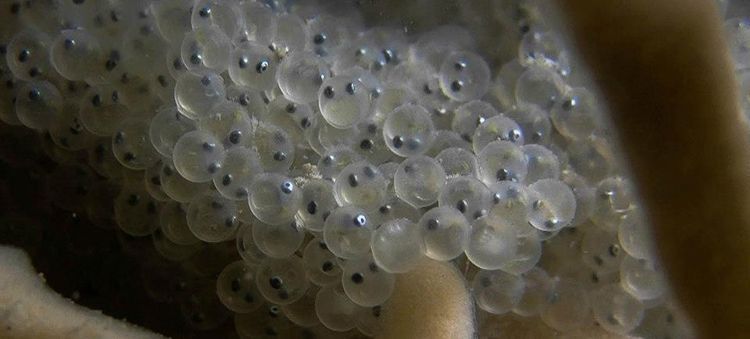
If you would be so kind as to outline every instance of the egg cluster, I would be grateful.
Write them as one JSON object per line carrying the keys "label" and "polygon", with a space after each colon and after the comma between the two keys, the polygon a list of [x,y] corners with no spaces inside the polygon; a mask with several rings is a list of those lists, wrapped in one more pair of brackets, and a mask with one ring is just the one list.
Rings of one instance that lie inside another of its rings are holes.
{"label": "egg cluster", "polygon": [[[516,57],[497,68],[486,61],[470,32],[458,26],[441,26],[417,35],[397,27],[367,27],[357,11],[333,14],[322,11],[316,2],[272,2],[244,0],[30,0],[3,2],[3,83],[0,117],[5,124],[25,126],[49,137],[58,153],[86,154],[59,174],[59,201],[72,207],[79,198],[90,220],[113,220],[129,236],[151,237],[158,253],[178,263],[208,261],[224,267],[219,274],[194,277],[200,286],[182,306],[188,325],[207,330],[223,323],[233,311],[236,330],[241,337],[286,336],[291,326],[326,328],[340,333],[356,329],[368,336],[375,335],[399,274],[413,270],[425,260],[451,261],[465,273],[483,321],[501,315],[537,320],[562,333],[597,323],[608,332],[656,337],[685,337],[686,326],[679,323],[632,187],[617,164],[600,103],[580,79],[558,35],[539,22],[525,21]],[[236,244],[236,253],[216,259],[206,248]]]}

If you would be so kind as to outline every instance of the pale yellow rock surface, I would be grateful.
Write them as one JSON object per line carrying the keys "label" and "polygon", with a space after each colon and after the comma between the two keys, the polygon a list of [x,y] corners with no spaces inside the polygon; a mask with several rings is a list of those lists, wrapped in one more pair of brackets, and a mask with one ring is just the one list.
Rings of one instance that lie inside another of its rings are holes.
{"label": "pale yellow rock surface", "polygon": [[426,261],[415,270],[398,276],[394,292],[389,301],[383,310],[383,321],[384,331],[378,338],[409,338],[454,339],[473,338],[475,334],[474,323],[474,306],[472,298],[467,289],[465,280],[461,274],[452,264],[431,261]]}
{"label": "pale yellow rock surface", "polygon": [[27,255],[21,250],[0,245],[0,338],[32,338],[36,339],[53,338],[125,338],[140,339],[163,338],[163,337],[122,321],[114,319],[98,312],[84,308],[61,296],[47,287],[42,277],[36,273]]}

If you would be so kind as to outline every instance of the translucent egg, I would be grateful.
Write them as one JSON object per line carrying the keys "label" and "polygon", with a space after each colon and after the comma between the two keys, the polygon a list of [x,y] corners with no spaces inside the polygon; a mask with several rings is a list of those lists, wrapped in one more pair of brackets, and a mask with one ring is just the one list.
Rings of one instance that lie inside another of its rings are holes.
{"label": "translucent egg", "polygon": [[88,89],[79,105],[80,107],[79,116],[84,127],[92,133],[97,135],[110,137],[115,132],[116,128],[132,114],[121,102],[122,95],[118,89],[111,85],[102,85],[100,86],[94,86]]}
{"label": "translucent egg", "polygon": [[323,120],[319,123],[320,127],[318,130],[317,140],[324,149],[330,149],[337,146],[352,146],[357,138],[358,132],[356,127],[345,129],[339,129],[332,126]]}
{"label": "translucent egg", "polygon": [[357,39],[345,42],[339,47],[338,52],[333,61],[333,68],[334,72],[339,72],[356,67],[375,71],[382,68],[386,63],[385,56],[368,34],[364,34]]}
{"label": "translucent egg", "polygon": [[281,306],[281,309],[285,316],[293,323],[301,327],[306,328],[321,324],[315,313],[315,300],[319,289],[314,286],[311,286],[302,298],[288,305]]}
{"label": "translucent egg", "polygon": [[465,216],[469,220],[473,220],[486,215],[492,201],[490,192],[483,183],[473,177],[456,177],[449,180],[444,189],[441,190],[438,200],[439,206],[446,206],[455,208]]}
{"label": "translucent egg", "polygon": [[505,111],[504,114],[515,121],[519,126],[525,142],[528,143],[542,144],[546,145],[549,143],[552,136],[552,124],[550,121],[549,114],[545,111],[540,109],[532,104]]}
{"label": "translucent egg", "polygon": [[478,162],[476,156],[471,152],[462,148],[456,147],[451,147],[441,151],[435,158],[435,159],[441,166],[444,170],[448,178],[456,176],[470,176],[475,177],[478,173]]}
{"label": "translucent egg", "polygon": [[229,75],[234,83],[257,90],[271,90],[276,84],[276,75],[278,64],[276,57],[268,47],[252,41],[248,41],[239,45],[233,50],[229,59]]}
{"label": "translucent egg", "polygon": [[221,165],[224,159],[224,148],[219,140],[209,133],[202,131],[192,131],[183,135],[174,146],[173,159],[175,169],[186,179],[193,182],[199,183],[211,181],[212,177],[221,169]]}
{"label": "translucent egg", "polygon": [[432,158],[424,156],[418,155],[404,160],[399,166],[394,176],[393,182],[396,195],[402,200],[417,208],[426,207],[436,202],[446,182],[446,176],[444,171],[438,162]]}
{"label": "translucent egg", "polygon": [[383,127],[383,136],[387,146],[395,154],[405,157],[421,154],[428,150],[435,137],[434,132],[434,127],[428,111],[424,107],[413,104],[407,104],[397,108],[388,115]]}
{"label": "translucent egg", "polygon": [[362,121],[356,126],[356,130],[359,132],[356,139],[353,144],[353,148],[361,155],[373,164],[381,164],[390,160],[395,156],[393,155],[387,146],[383,138],[382,124],[379,124],[373,120],[366,121]]}
{"label": "translucent egg", "polygon": [[337,202],[342,206],[349,205],[354,205],[369,211],[375,210],[381,206],[386,202],[387,194],[387,181],[376,167],[364,161],[349,165],[344,168],[335,179],[334,186],[334,194]]}
{"label": "translucent egg", "polygon": [[306,43],[307,33],[306,27],[304,21],[298,16],[294,14],[287,14],[286,13],[278,16],[275,21],[274,33],[271,39],[271,46],[276,53],[283,56],[293,51],[303,51]]}
{"label": "translucent egg", "polygon": [[190,23],[194,31],[197,31],[201,28],[215,26],[224,34],[230,38],[237,35],[244,24],[239,8],[236,1],[201,0],[194,3],[192,14],[190,18]]}
{"label": "translucent egg", "polygon": [[666,281],[660,267],[653,260],[639,259],[629,256],[625,256],[621,263],[619,275],[620,277],[620,284],[623,289],[638,300],[650,300],[662,297],[667,288]]}
{"label": "translucent egg", "polygon": [[231,148],[225,151],[223,158],[222,166],[218,170],[213,177],[213,183],[217,191],[225,197],[231,200],[243,200],[248,198],[251,184],[254,177],[264,172],[263,171],[258,154],[252,149],[239,146]]}
{"label": "translucent egg", "polygon": [[494,271],[482,270],[474,276],[472,283],[472,292],[479,308],[493,314],[503,314],[512,310],[515,305],[517,305],[523,295],[525,286],[524,279],[501,271]]}
{"label": "translucent egg", "polygon": [[389,192],[393,192],[392,188],[392,181],[395,174],[400,164],[401,163],[391,162],[387,162],[378,166],[379,169],[383,175],[389,182]]}
{"label": "translucent egg", "polygon": [[[226,98],[230,101],[238,104],[244,108],[248,113],[249,116],[254,117],[264,116],[267,113],[268,109],[267,105],[269,104],[270,100],[267,94],[258,90],[255,90],[251,88],[232,84],[226,88]],[[276,98],[283,98],[281,95]]]}
{"label": "translucent egg", "polygon": [[15,126],[22,125],[15,111],[15,102],[17,99],[18,88],[20,84],[15,79],[12,74],[5,72],[5,74],[0,75],[0,83],[4,83],[6,90],[0,93],[0,121],[8,125]]}
{"label": "translucent egg", "polygon": [[684,338],[697,337],[694,329],[689,323],[684,313],[674,305],[665,304],[645,310],[643,318],[638,327],[632,331],[632,335],[637,335],[643,337],[668,338]]}
{"label": "translucent egg", "polygon": [[253,238],[259,250],[271,258],[285,258],[290,256],[299,248],[303,241],[305,236],[305,232],[295,220],[287,224],[271,225],[263,223],[255,223],[252,228]]}
{"label": "translucent egg", "polygon": [[444,59],[440,68],[439,76],[441,89],[444,94],[450,98],[457,101],[467,101],[481,98],[488,91],[490,79],[490,73],[489,66],[480,56],[473,53],[465,52],[455,52]]}
{"label": "translucent egg", "polygon": [[592,293],[591,298],[591,307],[595,318],[600,326],[610,332],[623,334],[627,333],[636,328],[643,318],[644,308],[643,304],[624,291],[618,284],[612,284],[603,287]]}
{"label": "translucent egg", "polygon": [[50,46],[50,56],[51,62],[57,72],[66,79],[76,81],[90,79],[98,76],[99,69],[91,66],[94,65],[102,64],[104,57],[103,50],[96,37],[86,30],[80,29],[62,30]]}
{"label": "translucent egg", "polygon": [[309,33],[307,41],[306,49],[312,50],[318,55],[324,58],[332,58],[335,53],[340,46],[349,35],[347,30],[338,23],[338,18],[326,14],[322,14],[313,17],[307,20],[307,29]]}
{"label": "translucent egg", "polygon": [[395,67],[399,65],[407,60],[410,46],[406,32],[395,27],[375,27],[366,31],[364,35],[373,42],[380,52],[381,56],[377,62],[371,66],[372,70],[379,73],[381,77],[385,76],[389,73],[394,71]]}
{"label": "translucent egg", "polygon": [[148,121],[144,121],[139,119],[132,119],[124,122],[116,130],[112,137],[112,149],[118,161],[127,168],[131,169],[140,170],[148,168],[156,164],[159,160],[159,156],[152,144],[148,132]]}
{"label": "translucent egg", "polygon": [[601,273],[610,273],[618,270],[622,259],[624,255],[621,250],[616,233],[596,227],[593,227],[586,230],[581,243],[581,250],[583,258],[583,262],[589,267],[596,270]]}
{"label": "translucent egg", "polygon": [[363,83],[356,76],[339,75],[325,79],[320,87],[318,94],[318,100],[320,111],[323,117],[328,123],[334,127],[342,129],[351,127],[360,121],[365,115],[369,113],[370,104],[369,99],[369,94]]}
{"label": "translucent egg", "polygon": [[158,218],[158,204],[143,188],[137,187],[124,186],[115,200],[114,205],[114,215],[117,223],[121,230],[130,235],[135,236],[145,236],[150,234],[159,227]]}
{"label": "translucent egg", "polygon": [[270,124],[260,123],[256,129],[253,138],[254,145],[259,154],[262,166],[266,171],[281,172],[288,170],[294,160],[295,154],[295,147],[290,136],[285,131],[278,127]]}
{"label": "translucent egg", "polygon": [[551,294],[548,300],[547,306],[541,314],[541,318],[544,323],[556,330],[563,332],[571,331],[589,325],[592,319],[591,314],[590,302],[586,292],[579,283],[568,279],[562,279],[557,281]]}
{"label": "translucent egg", "polygon": [[[451,125],[451,129],[460,135],[465,141],[472,142],[477,129],[480,125],[499,114],[495,108],[490,104],[486,102],[478,100],[474,100],[464,104],[456,108]],[[522,135],[517,138],[522,140]],[[513,135],[506,135],[509,137]]]}
{"label": "translucent egg", "polygon": [[239,205],[238,203],[239,219],[240,219],[242,223],[251,225],[257,222],[258,222],[258,220],[252,213],[249,207],[249,204],[241,203]]}
{"label": "translucent egg", "polygon": [[223,80],[219,75],[212,73],[198,74],[187,72],[179,77],[175,85],[174,97],[178,110],[184,115],[190,119],[196,119],[209,112],[212,107],[225,100],[226,92]]}
{"label": "translucent egg", "polygon": [[69,151],[77,151],[85,149],[94,144],[96,137],[84,128],[78,116],[78,106],[72,102],[65,102],[55,121],[50,127],[49,132],[50,136],[55,144]]}
{"label": "translucent egg", "polygon": [[182,135],[195,129],[195,123],[191,120],[187,119],[179,113],[175,107],[166,107],[158,112],[151,121],[149,128],[149,133],[150,139],[155,149],[163,156],[168,157],[172,156],[174,146]]}
{"label": "translucent egg", "polygon": [[143,173],[143,182],[147,192],[156,200],[162,202],[170,202],[171,198],[165,194],[161,188],[160,174],[162,166],[161,161],[159,161],[153,166],[146,169]]}
{"label": "translucent egg", "polygon": [[[187,67],[183,62],[181,57],[180,46],[172,46],[166,53],[165,58],[166,58],[165,62],[169,73],[174,80],[178,79],[183,74],[188,72]],[[180,38],[173,41],[181,41],[183,35],[180,31]]]}
{"label": "translucent egg", "polygon": [[596,100],[591,92],[584,88],[572,88],[567,94],[553,106],[550,112],[550,117],[555,128],[559,133],[567,138],[574,140],[583,139],[591,135],[600,124],[598,120],[601,113],[596,104]]}
{"label": "translucent egg", "polygon": [[414,49],[411,53],[412,58],[424,59],[434,66],[439,66],[445,56],[445,54],[451,50],[464,49],[471,50],[476,48],[476,42],[473,35],[466,28],[456,25],[448,25],[446,26],[440,26],[425,33],[420,37],[414,45]]}
{"label": "translucent egg", "polygon": [[112,143],[110,138],[98,138],[88,151],[88,158],[87,156],[88,163],[96,173],[103,177],[112,179],[121,177],[123,168],[116,159],[112,150]]}
{"label": "translucent egg", "polygon": [[178,42],[182,40],[185,32],[191,29],[190,19],[191,17],[191,8],[193,3],[186,2],[179,0],[169,0],[151,3],[151,11],[154,16],[157,27],[164,40],[170,42]]}
{"label": "translucent egg", "polygon": [[527,224],[522,225],[510,224],[506,225],[515,228],[516,238],[515,252],[510,260],[504,262],[500,269],[505,272],[517,275],[527,272],[535,267],[539,261],[542,255],[542,250],[540,234],[538,231]]}
{"label": "translucent egg", "polygon": [[26,83],[20,88],[16,97],[15,106],[15,110],[18,120],[26,127],[37,130],[44,130],[50,128],[60,115],[63,108],[63,99],[58,89],[51,83],[44,81],[36,81]]}
{"label": "translucent egg", "polygon": [[321,323],[329,329],[339,332],[344,332],[353,329],[356,325],[355,319],[359,306],[350,300],[344,291],[341,284],[324,287],[317,293],[315,304],[315,311]]}
{"label": "translucent egg", "polygon": [[161,70],[157,73],[150,74],[148,79],[149,83],[148,85],[152,93],[162,101],[168,103],[173,106],[174,102],[174,88],[177,81],[169,75],[168,72],[169,71]]}
{"label": "translucent egg", "polygon": [[528,160],[528,170],[526,178],[526,182],[533,183],[542,179],[558,179],[561,173],[560,166],[560,162],[555,154],[547,148],[543,146],[534,144],[523,145],[522,148]]}
{"label": "translucent egg", "polygon": [[180,311],[185,321],[189,327],[200,330],[209,330],[217,327],[224,322],[229,317],[230,313],[220,301],[216,294],[216,287],[214,283],[202,282],[193,287],[192,285],[188,291],[182,293],[187,296],[180,302]]}
{"label": "translucent egg", "polygon": [[231,239],[235,235],[240,222],[238,218],[238,213],[235,201],[226,199],[215,191],[208,191],[198,196],[191,201],[187,213],[187,220],[189,228],[195,236],[203,241],[213,243],[221,242]]}
{"label": "translucent egg", "polygon": [[187,221],[186,214],[182,207],[179,203],[171,202],[162,206],[159,213],[159,223],[162,234],[172,242],[182,245],[191,245],[199,243],[201,241],[193,235],[188,226]]}
{"label": "translucent egg", "polygon": [[256,285],[263,296],[270,302],[282,305],[288,305],[303,297],[309,287],[309,283],[306,277],[304,265],[301,258],[295,255],[282,259],[267,258],[262,261],[256,272]]}
{"label": "translucent egg", "polygon": [[576,172],[592,181],[596,181],[604,179],[613,170],[613,156],[607,143],[600,138],[591,138],[571,142],[567,148],[567,155],[569,159],[568,163]]}
{"label": "translucent egg", "polygon": [[305,142],[304,133],[318,124],[319,118],[319,114],[306,104],[296,104],[279,95],[269,103],[265,112],[257,112],[254,116],[262,122],[274,125],[280,128],[286,132],[292,140],[295,145],[301,145]]}
{"label": "translucent egg", "polygon": [[242,224],[237,232],[236,245],[237,251],[242,259],[246,262],[252,265],[257,265],[266,257],[264,253],[260,251],[256,245],[252,236],[252,224]]}
{"label": "translucent egg", "polygon": [[324,240],[317,237],[310,240],[303,251],[303,258],[306,269],[308,273],[308,277],[312,283],[321,286],[337,285],[341,280],[342,270],[336,257],[328,248]]}
{"label": "translucent egg", "polygon": [[264,301],[257,289],[255,282],[255,267],[250,266],[243,261],[235,261],[226,266],[221,272],[216,280],[217,288],[217,294],[221,302],[229,309],[234,312],[241,313],[248,313],[260,308]]}
{"label": "translucent egg", "polygon": [[479,166],[479,178],[488,186],[500,181],[514,181],[521,182],[525,179],[528,169],[528,160],[522,148],[512,142],[506,141],[493,141],[483,148],[477,155]]}
{"label": "translucent egg", "polygon": [[616,228],[620,223],[625,214],[633,207],[634,197],[633,190],[630,183],[621,177],[610,177],[599,182],[596,189],[594,200],[594,208],[590,219],[600,226],[612,229]]}
{"label": "translucent egg", "polygon": [[227,149],[238,145],[240,146],[251,147],[254,130],[253,122],[243,107],[238,103],[230,101],[224,101],[211,108],[212,109],[197,120],[197,129],[208,132],[220,140]]}
{"label": "translucent egg", "polygon": [[541,66],[529,66],[518,79],[515,88],[515,92],[517,104],[522,105],[535,105],[544,110],[549,110],[559,101],[560,101],[565,93],[564,83],[560,76],[552,70]]}
{"label": "translucent egg", "polygon": [[321,58],[311,52],[303,51],[294,51],[285,57],[280,65],[276,75],[279,87],[286,98],[294,102],[302,104],[313,102],[318,96],[318,92],[321,85],[330,75],[330,70]]}
{"label": "translucent egg", "polygon": [[[281,309],[278,305],[270,304],[264,304],[261,308],[249,313],[237,313],[234,317],[234,325],[236,333],[240,338],[270,338],[277,337],[284,338],[291,337],[291,332],[294,328],[293,324],[284,316]],[[226,335],[235,335],[233,333]]]}
{"label": "translucent egg", "polygon": [[575,215],[576,203],[575,197],[569,186],[563,182],[555,179],[542,179],[530,185],[529,189],[532,193],[532,199],[531,204],[527,206],[528,210],[527,214],[531,225],[542,231],[549,232],[557,231],[570,224]]}
{"label": "translucent egg", "polygon": [[473,264],[482,269],[491,270],[501,269],[506,263],[515,258],[517,251],[517,229],[513,226],[505,223],[499,220],[492,220],[491,217],[484,217],[476,220],[472,223],[468,244],[465,252],[467,257]]}
{"label": "translucent egg", "polygon": [[640,212],[636,210],[629,213],[620,223],[617,230],[619,242],[623,249],[631,256],[641,259],[654,259],[654,247],[648,222],[645,219]]}
{"label": "translucent egg", "polygon": [[94,67],[95,72],[92,72],[92,76],[85,79],[88,84],[95,85],[102,85],[118,81],[122,81],[123,77],[127,74],[130,68],[130,62],[126,61],[127,57],[118,45],[113,46],[103,39],[109,39],[106,37],[100,37],[98,41],[102,49],[101,56],[97,65],[99,67]]}
{"label": "translucent egg", "polygon": [[129,62],[134,68],[149,69],[155,68],[161,63],[154,63],[153,60],[162,60],[164,56],[164,48],[165,42],[159,34],[155,21],[151,19],[147,19],[138,21],[131,25],[122,37],[122,48],[125,54],[130,56]]}
{"label": "translucent egg", "polygon": [[241,16],[244,18],[244,25],[241,29],[237,37],[233,37],[233,40],[248,41],[257,41],[264,44],[269,43],[273,34],[275,13],[270,7],[263,3],[246,1],[239,4]]}
{"label": "translucent egg", "polygon": [[571,69],[569,57],[568,53],[565,49],[559,36],[553,32],[530,31],[525,34],[520,42],[518,59],[524,66],[533,65],[537,65],[553,69],[561,75],[566,76],[570,74]]}
{"label": "translucent egg", "polygon": [[472,141],[472,145],[475,153],[480,153],[485,146],[494,141],[499,140],[508,141],[518,145],[524,145],[524,137],[519,126],[515,121],[503,115],[499,115],[490,118],[481,123],[476,129]]}
{"label": "translucent egg", "polygon": [[375,100],[373,104],[373,114],[379,118],[385,118],[397,108],[405,104],[416,102],[415,96],[407,89],[399,87],[385,87],[383,90]]}
{"label": "translucent egg", "polygon": [[301,206],[302,198],[302,194],[300,189],[292,180],[282,175],[275,173],[264,173],[257,176],[251,184],[250,189],[249,206],[254,216],[259,220],[265,223],[273,225],[277,225],[290,222]]}
{"label": "translucent egg", "polygon": [[436,156],[442,151],[446,149],[453,148],[459,148],[471,152],[473,155],[472,145],[461,137],[458,133],[448,130],[437,130],[435,133],[435,138],[430,149],[425,155],[432,156]]}
{"label": "translucent egg", "polygon": [[[150,118],[155,110],[162,105],[161,100],[157,97],[151,95],[151,83],[146,74],[132,73],[124,72],[118,79],[114,86],[117,91],[117,97],[111,100],[116,101],[129,109],[131,115],[141,116],[145,118]],[[153,70],[154,73],[159,70]]]}
{"label": "translucent egg", "polygon": [[351,164],[359,162],[363,160],[359,154],[350,148],[345,146],[335,146],[322,155],[318,163],[318,169],[322,177],[326,179],[335,179],[342,170]]}
{"label": "translucent egg", "polygon": [[361,306],[370,307],[376,306],[384,303],[390,296],[393,290],[395,283],[395,276],[381,269],[371,257],[367,257],[346,261],[343,265],[342,286],[347,296],[355,303]]}
{"label": "translucent egg", "polygon": [[376,212],[371,212],[371,220],[374,225],[380,225],[386,222],[393,220],[405,218],[413,222],[417,222],[421,216],[421,212],[420,210],[401,200],[391,193],[390,193],[386,204],[379,207]]}
{"label": "translucent egg", "polygon": [[175,243],[163,235],[161,229],[157,228],[151,235],[152,243],[156,252],[163,258],[169,261],[176,262],[181,262],[188,259],[201,250],[203,244],[199,243],[188,245],[183,245]]}
{"label": "translucent egg", "polygon": [[161,187],[165,194],[177,202],[186,203],[191,201],[198,195],[208,190],[211,186],[207,183],[195,183],[184,178],[175,168],[173,164],[166,162],[161,165],[160,177]]}
{"label": "translucent egg", "polygon": [[543,311],[548,301],[552,294],[554,282],[543,269],[536,267],[522,275],[525,287],[524,292],[520,300],[513,308],[514,313],[525,317],[537,315]]}
{"label": "translucent egg", "polygon": [[371,224],[367,213],[364,209],[350,205],[334,209],[325,221],[323,232],[325,242],[332,253],[341,258],[348,259],[358,258],[366,255],[370,249],[369,247],[370,239],[375,226]]}
{"label": "translucent egg", "polygon": [[465,217],[457,210],[451,207],[442,206],[433,208],[426,212],[418,222],[419,234],[425,246],[425,255],[435,260],[444,261],[452,260],[462,254],[468,245],[470,232],[470,226]]}
{"label": "translucent egg", "polygon": [[229,65],[231,44],[230,40],[218,26],[207,25],[196,28],[191,32],[186,33],[182,41],[181,48],[181,56],[183,63],[189,71],[197,72],[206,69],[217,72],[221,72],[227,69]]}
{"label": "translucent egg", "polygon": [[333,192],[333,184],[329,181],[318,179],[311,179],[302,185],[302,201],[301,208],[297,211],[297,216],[302,223],[304,228],[309,230],[319,232],[323,230],[325,220],[333,209],[337,207]]}
{"label": "translucent egg", "polygon": [[24,30],[14,35],[6,47],[5,58],[8,67],[14,76],[22,80],[29,81],[40,80],[42,77],[52,75],[52,69],[49,60],[49,49],[50,42],[47,36],[39,32],[31,30]]}
{"label": "translucent egg", "polygon": [[378,77],[369,70],[364,69],[359,67],[355,67],[339,74],[343,75],[352,76],[359,80],[363,85],[365,89],[368,94],[370,104],[373,104],[376,99],[380,96],[384,89],[384,84],[380,77]]}
{"label": "translucent egg", "polygon": [[573,191],[576,198],[576,214],[570,225],[574,227],[580,225],[589,220],[593,208],[594,194],[594,189],[589,184],[586,179],[576,173],[569,168],[562,172],[562,180],[568,184]]}
{"label": "translucent egg", "polygon": [[420,240],[418,226],[413,222],[407,219],[402,218],[388,221],[379,226],[373,233],[370,243],[373,258],[377,264],[377,266],[390,273],[404,273],[412,270],[424,259],[424,246]]}
{"label": "translucent egg", "polygon": [[382,308],[379,304],[378,306],[364,308],[360,308],[358,314],[356,318],[356,328],[363,334],[367,336],[374,337],[382,332],[383,325],[381,320]]}

